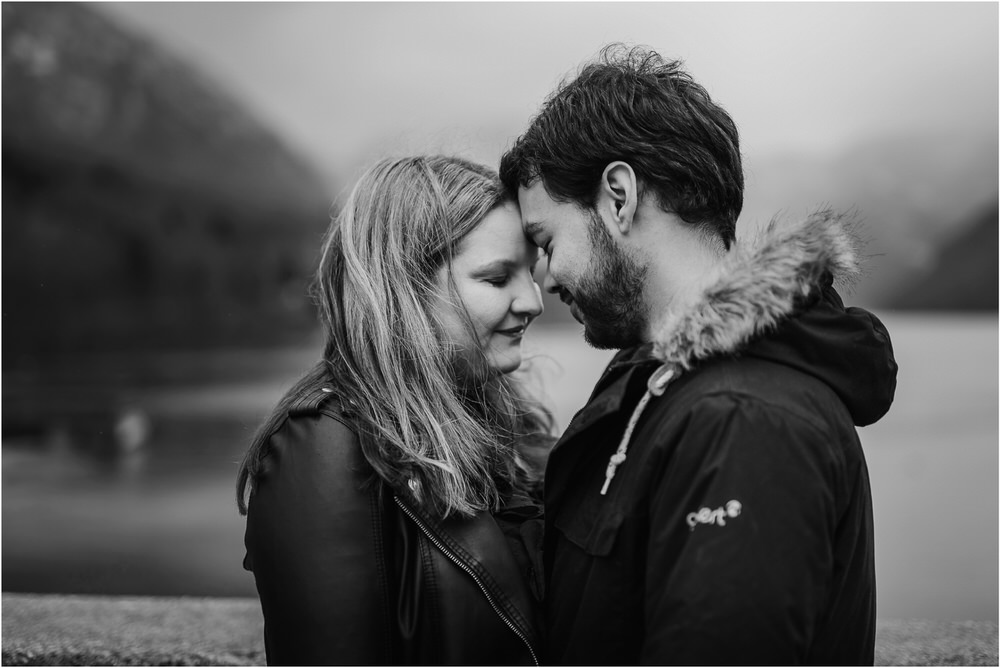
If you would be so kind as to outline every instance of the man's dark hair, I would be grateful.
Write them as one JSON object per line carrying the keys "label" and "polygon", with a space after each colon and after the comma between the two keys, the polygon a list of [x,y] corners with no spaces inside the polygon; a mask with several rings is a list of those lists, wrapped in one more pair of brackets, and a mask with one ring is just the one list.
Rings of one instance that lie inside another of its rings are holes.
{"label": "man's dark hair", "polygon": [[614,44],[604,47],[597,61],[587,64],[575,79],[563,82],[548,99],[528,129],[502,158],[499,173],[506,188],[515,194],[519,186],[527,187],[540,178],[550,196],[559,201],[572,202],[589,209],[594,208],[600,179],[607,164],[620,159],[632,166],[643,190],[655,195],[660,206],[687,222],[705,227],[720,237],[728,249],[735,236],[735,225],[743,204],[743,177],[737,129],[731,118],[681,67],[680,61],[667,61],[648,48]]}

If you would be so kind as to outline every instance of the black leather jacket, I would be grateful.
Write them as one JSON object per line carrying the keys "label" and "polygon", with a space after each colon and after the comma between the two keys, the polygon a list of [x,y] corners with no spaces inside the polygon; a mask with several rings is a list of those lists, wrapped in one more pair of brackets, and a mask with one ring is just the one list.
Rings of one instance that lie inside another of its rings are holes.
{"label": "black leather jacket", "polygon": [[524,563],[517,560],[504,531],[493,516],[485,512],[472,519],[435,520],[404,501],[386,485],[374,482],[355,435],[328,394],[317,392],[298,401],[270,438],[269,451],[249,503],[245,540],[247,551],[243,566],[254,574],[265,620],[265,644],[268,664],[423,664],[510,665],[537,664],[539,638],[535,616],[537,602],[530,589]]}

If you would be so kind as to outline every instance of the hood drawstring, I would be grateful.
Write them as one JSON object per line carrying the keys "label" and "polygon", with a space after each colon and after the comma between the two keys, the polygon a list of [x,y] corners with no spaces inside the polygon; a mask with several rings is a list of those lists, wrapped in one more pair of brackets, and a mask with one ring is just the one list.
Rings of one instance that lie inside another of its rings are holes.
{"label": "hood drawstring", "polygon": [[635,427],[645,408],[653,396],[661,396],[670,382],[678,375],[679,368],[666,363],[660,366],[651,376],[647,383],[647,389],[643,396],[634,410],[615,454],[610,457],[606,472],[606,477],[600,492],[601,495],[605,495],[616,472],[617,467],[624,463],[627,456],[627,450]]}

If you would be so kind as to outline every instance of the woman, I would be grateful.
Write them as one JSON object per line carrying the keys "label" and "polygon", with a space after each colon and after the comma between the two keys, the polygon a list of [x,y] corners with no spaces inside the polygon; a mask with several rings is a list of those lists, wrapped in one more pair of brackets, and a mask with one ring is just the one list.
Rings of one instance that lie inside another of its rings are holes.
{"label": "woman", "polygon": [[238,477],[238,504],[247,517],[245,569],[253,571],[264,612],[267,662],[286,664],[536,664],[532,553],[521,538],[533,536],[531,495],[540,478],[539,465],[551,427],[550,416],[530,403],[509,373],[521,366],[521,336],[543,307],[532,274],[538,251],[521,232],[519,212],[491,170],[452,157],[420,157],[380,162],[363,175],[327,234],[317,277],[318,301],[327,338],[322,361],[280,401],[247,452]]}

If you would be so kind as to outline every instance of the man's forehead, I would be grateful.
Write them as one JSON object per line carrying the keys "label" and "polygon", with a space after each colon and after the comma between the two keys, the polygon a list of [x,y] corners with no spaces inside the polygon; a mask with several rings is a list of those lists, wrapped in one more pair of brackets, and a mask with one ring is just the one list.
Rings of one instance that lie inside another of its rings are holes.
{"label": "man's forehead", "polygon": [[525,228],[532,224],[543,224],[558,205],[545,188],[540,179],[527,186],[520,186],[518,190],[518,200],[521,210]]}

